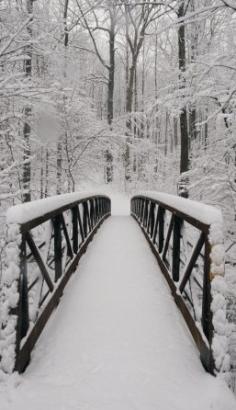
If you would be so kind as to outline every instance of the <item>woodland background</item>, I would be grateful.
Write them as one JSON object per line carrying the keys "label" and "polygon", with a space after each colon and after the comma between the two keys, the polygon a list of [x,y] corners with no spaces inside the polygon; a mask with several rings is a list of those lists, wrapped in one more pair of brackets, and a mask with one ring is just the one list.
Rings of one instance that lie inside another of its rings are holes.
{"label": "woodland background", "polygon": [[183,0],[143,1],[107,0],[0,0],[0,254],[5,245],[5,211],[11,205],[60,193],[81,190],[108,189],[112,191],[123,191],[129,194],[138,190],[155,190],[181,194],[221,208],[224,215],[227,258],[226,263],[226,275],[230,286],[228,315],[231,322],[236,322],[232,308],[236,303],[236,83],[236,0]]}

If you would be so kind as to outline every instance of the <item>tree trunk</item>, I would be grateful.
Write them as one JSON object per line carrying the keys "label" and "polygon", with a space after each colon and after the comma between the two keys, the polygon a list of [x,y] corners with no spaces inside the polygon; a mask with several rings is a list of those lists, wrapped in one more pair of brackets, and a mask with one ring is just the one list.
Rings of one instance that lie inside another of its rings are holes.
{"label": "tree trunk", "polygon": [[114,85],[115,65],[115,37],[114,24],[112,20],[111,19],[111,24],[109,34],[109,66],[108,93],[108,99],[107,104],[108,110],[107,114],[108,124],[111,125],[113,120],[114,112],[113,113],[114,107],[113,109],[114,103]]}
{"label": "tree trunk", "polygon": [[[69,0],[65,0],[64,7],[63,17],[64,23],[64,77],[66,80],[67,74],[67,51],[69,43],[69,34],[67,24],[68,10],[69,4]],[[63,137],[59,137],[59,140],[57,144],[57,178],[56,193],[59,194],[62,192],[62,161],[63,141]],[[64,102],[65,111],[64,115],[66,115],[66,96],[63,96]]]}
{"label": "tree trunk", "polygon": [[[23,162],[24,160],[23,169],[23,177],[22,175],[23,183],[22,182],[23,189],[23,202],[27,202],[31,201],[31,168],[30,157],[31,153],[30,140],[31,130],[30,121],[32,113],[32,109],[29,103],[24,110],[24,120],[23,133],[24,143]],[[29,22],[27,26],[27,32],[29,36],[29,43],[27,47],[26,52],[27,57],[24,62],[25,70],[25,74],[28,79],[31,79],[32,75],[32,38],[33,32],[32,34],[33,11],[33,0],[27,0],[26,4],[27,12],[31,17]]]}
{"label": "tree trunk", "polygon": [[[191,30],[190,37],[190,58],[191,64],[194,64],[196,60],[197,53],[198,35],[198,30],[197,23],[195,22],[191,24],[190,29]],[[195,140],[196,140],[198,132],[197,131],[196,125],[197,119],[197,113],[196,106],[195,104],[191,104],[189,116],[189,127],[190,139],[190,143]],[[190,3],[190,10],[193,14],[195,10],[195,0],[191,0]],[[193,67],[193,74],[194,72],[195,71]]]}
{"label": "tree trunk", "polygon": [[46,148],[45,167],[45,195],[44,193],[45,199],[48,195],[49,178],[49,153],[48,148]]}
{"label": "tree trunk", "polygon": [[[115,29],[114,14],[112,10],[110,13],[110,19],[109,42],[109,55],[108,86],[107,109],[107,119],[111,129],[114,115],[114,92],[115,70]],[[110,146],[106,149],[105,153],[106,169],[105,176],[106,174],[106,182],[110,184],[113,180],[113,156],[111,150],[111,144],[109,143]]]}
{"label": "tree trunk", "polygon": [[[189,144],[188,131],[187,110],[185,105],[181,108],[180,119],[180,137],[181,147],[180,170],[180,174],[187,172],[189,168]],[[186,68],[186,51],[185,28],[185,23],[179,25],[178,32],[178,52],[180,76],[180,86],[184,95],[185,82],[184,75]],[[180,180],[178,189],[181,196],[188,197],[188,187],[187,189],[188,182],[184,175],[180,175]],[[185,1],[181,0],[178,11],[178,19],[182,19],[185,15]]]}
{"label": "tree trunk", "polygon": [[133,98],[134,85],[136,66],[136,60],[134,57],[132,60],[132,64],[129,70],[129,74],[128,85],[126,92],[126,113],[130,113],[132,112]]}

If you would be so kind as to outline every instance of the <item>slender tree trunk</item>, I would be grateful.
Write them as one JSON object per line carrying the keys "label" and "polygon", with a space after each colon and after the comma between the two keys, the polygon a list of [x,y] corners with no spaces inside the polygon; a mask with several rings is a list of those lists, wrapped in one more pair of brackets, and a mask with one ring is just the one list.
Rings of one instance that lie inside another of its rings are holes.
{"label": "slender tree trunk", "polygon": [[[187,109],[185,105],[181,108],[180,119],[180,131],[181,147],[180,170],[180,174],[187,172],[189,168],[189,141],[188,132]],[[186,68],[186,50],[185,27],[185,23],[179,25],[178,32],[178,56],[179,60],[180,80],[180,86],[184,95],[185,82],[184,75]],[[188,196],[188,187],[187,189],[188,182],[184,175],[180,175],[180,181],[178,189],[181,196]],[[180,19],[185,16],[185,0],[179,0],[178,18]]]}
{"label": "slender tree trunk", "polygon": [[[198,33],[197,27],[197,23],[196,22],[191,24],[190,29],[191,30],[190,37],[190,56],[191,64],[194,64],[196,60],[197,53]],[[197,130],[196,126],[197,118],[197,113],[196,106],[195,104],[191,104],[189,116],[189,121],[190,145],[192,141],[196,140],[197,136]],[[195,10],[195,0],[190,0],[190,10],[193,14]],[[194,74],[194,70],[193,68],[193,72]],[[193,84],[194,86],[194,81]]]}
{"label": "slender tree trunk", "polygon": [[[115,73],[115,32],[114,9],[110,13],[110,18],[109,41],[109,55],[108,86],[107,109],[107,119],[111,129],[112,129],[112,125],[114,114],[114,95]],[[113,156],[111,150],[111,143],[110,146],[106,149],[105,153],[106,169],[105,176],[106,174],[106,182],[110,184],[113,180]]]}
{"label": "slender tree trunk", "polygon": [[56,163],[57,169],[57,173],[56,177],[57,181],[56,190],[56,194],[60,194],[62,190],[62,143],[59,141],[57,144],[57,159]]}
{"label": "slender tree trunk", "polygon": [[178,145],[178,119],[175,117],[174,116],[173,123],[174,121],[173,127],[174,143],[174,144],[175,149]]}
{"label": "slender tree trunk", "polygon": [[42,199],[44,196],[44,150],[45,149],[41,148],[40,157],[41,162],[40,167],[40,198]]}
{"label": "slender tree trunk", "polygon": [[[25,106],[24,113],[24,120],[23,133],[24,143],[23,162],[24,160],[23,169],[23,177],[22,175],[23,181],[22,185],[23,187],[23,202],[27,202],[31,201],[31,167],[30,158],[31,152],[30,141],[31,129],[30,122],[32,114],[32,109],[29,103],[28,105]],[[27,10],[28,15],[31,16],[30,20],[27,26],[27,31],[29,38],[29,43],[27,47],[26,52],[27,57],[24,62],[25,68],[25,74],[29,81],[32,77],[32,38],[33,32],[32,34],[33,11],[33,0],[27,0],[26,4]]]}
{"label": "slender tree trunk", "polygon": [[[69,35],[67,23],[69,0],[65,0],[64,7],[63,19],[64,21],[64,77],[66,80],[67,74],[67,52],[69,41]],[[63,138],[61,135],[57,144],[57,182],[56,193],[59,194],[62,192],[62,164],[63,142]],[[66,115],[66,97],[62,97],[64,98],[64,104],[65,110],[64,115]],[[65,140],[67,136],[65,134]]]}
{"label": "slender tree trunk", "polygon": [[49,178],[49,153],[48,148],[46,148],[45,165],[45,194],[44,194],[46,198],[48,196],[48,192]]}
{"label": "slender tree trunk", "polygon": [[111,19],[111,24],[109,34],[109,70],[108,77],[109,75],[108,84],[108,99],[107,103],[108,111],[107,115],[108,123],[110,126],[112,123],[114,114],[113,109],[114,111],[114,96],[115,66],[115,29],[113,21]]}
{"label": "slender tree trunk", "polygon": [[129,75],[128,86],[126,92],[126,111],[127,113],[131,113],[132,111],[133,102],[134,86],[135,75],[136,67],[136,59],[135,56],[132,60],[132,64],[130,68],[129,69]]}

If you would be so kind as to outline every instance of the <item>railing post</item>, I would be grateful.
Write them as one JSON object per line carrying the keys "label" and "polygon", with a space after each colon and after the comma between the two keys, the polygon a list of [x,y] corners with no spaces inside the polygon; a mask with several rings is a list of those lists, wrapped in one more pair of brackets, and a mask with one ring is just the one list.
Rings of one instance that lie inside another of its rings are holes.
{"label": "railing post", "polygon": [[62,275],[62,245],[61,226],[61,219],[60,215],[58,215],[53,218],[54,236],[54,248],[55,268],[55,282],[59,281],[58,280]]}
{"label": "railing post", "polygon": [[91,218],[91,214],[90,201],[88,200],[86,201],[87,217],[87,221],[89,230],[89,234],[90,233],[92,229]]}
{"label": "railing post", "polygon": [[[19,293],[20,297],[19,302],[19,306],[18,329],[18,338],[22,339],[22,338],[26,336],[29,326],[29,318],[28,295],[28,286],[27,273],[26,250],[26,240],[23,232],[20,248],[20,270]],[[19,345],[19,339],[16,344]]]}
{"label": "railing post", "polygon": [[208,240],[208,236],[206,234],[205,245],[204,270],[203,284],[203,288],[202,311],[202,327],[204,332],[210,344],[212,339],[213,333],[212,321],[211,302],[211,290],[210,277],[210,273],[211,259],[210,261],[211,246]]}
{"label": "railing post", "polygon": [[147,223],[148,209],[148,200],[146,199],[144,199],[144,205],[143,220],[143,227],[147,228],[145,227],[147,227]]}
{"label": "railing post", "polygon": [[165,212],[164,208],[163,208],[159,206],[159,240],[158,245],[159,253],[161,253],[163,248],[164,242],[164,220]]}
{"label": "railing post", "polygon": [[90,215],[91,227],[93,230],[94,224],[94,203],[93,199],[91,200],[90,201]]}
{"label": "railing post", "polygon": [[156,240],[157,232],[159,221],[159,206],[157,206],[156,219],[155,218],[155,209],[154,212],[154,224],[152,236],[152,240],[154,245],[156,244]]}
{"label": "railing post", "polygon": [[81,241],[84,242],[84,236],[85,236],[84,234],[82,221],[81,216],[79,205],[78,206],[78,217],[79,227],[80,229]]}
{"label": "railing post", "polygon": [[72,208],[72,226],[73,234],[72,232],[73,238],[72,236],[73,244],[73,251],[76,255],[77,253],[79,248],[78,239],[78,206],[74,206],[76,207]]}
{"label": "railing post", "polygon": [[141,214],[140,223],[143,227],[144,226],[145,210],[146,204],[146,200],[142,198],[141,199]]}
{"label": "railing post", "polygon": [[88,234],[88,230],[87,217],[87,211],[86,202],[84,202],[82,203],[83,209],[83,216],[82,220],[83,218],[82,224],[83,222],[83,227],[84,237],[86,238]]}
{"label": "railing post", "polygon": [[150,203],[149,210],[149,216],[148,221],[147,232],[152,238],[154,227],[154,217],[155,203],[151,201]]}
{"label": "railing post", "polygon": [[138,219],[140,223],[141,223],[143,208],[143,203],[141,198],[139,198],[139,212]]}
{"label": "railing post", "polygon": [[176,216],[174,216],[173,236],[173,245],[172,264],[172,277],[175,282],[179,282],[180,262],[180,246],[181,232],[181,228],[182,222],[180,218]]}

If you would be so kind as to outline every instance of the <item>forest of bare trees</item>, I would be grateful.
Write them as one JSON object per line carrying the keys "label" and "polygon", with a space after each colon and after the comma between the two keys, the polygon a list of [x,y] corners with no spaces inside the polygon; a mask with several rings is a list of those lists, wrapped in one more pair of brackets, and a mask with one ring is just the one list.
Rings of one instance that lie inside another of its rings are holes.
{"label": "forest of bare trees", "polygon": [[174,193],[220,207],[224,215],[227,258],[226,263],[228,281],[233,284],[229,299],[233,304],[236,298],[236,256],[236,72],[236,0],[230,0],[58,0],[0,0],[0,237],[0,251],[4,247],[5,211],[11,205],[62,193],[101,187],[107,190],[123,191],[128,194],[138,190],[154,190]]}

